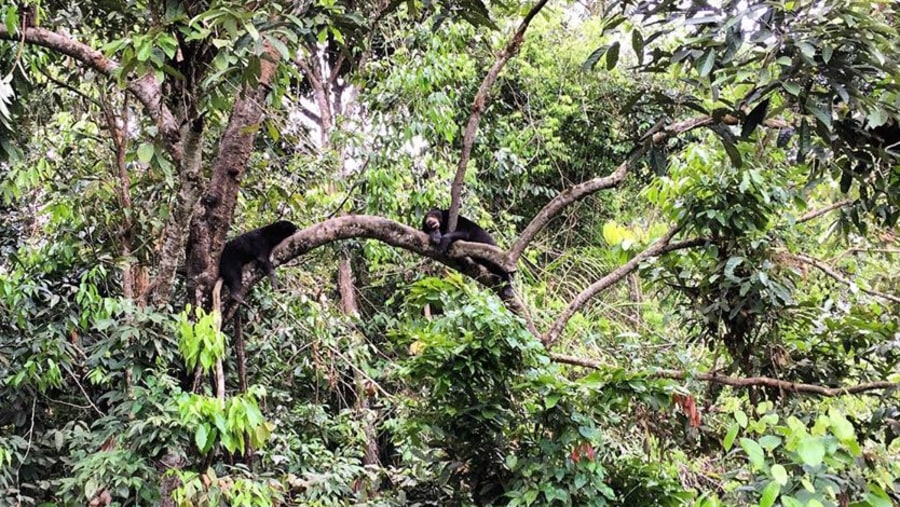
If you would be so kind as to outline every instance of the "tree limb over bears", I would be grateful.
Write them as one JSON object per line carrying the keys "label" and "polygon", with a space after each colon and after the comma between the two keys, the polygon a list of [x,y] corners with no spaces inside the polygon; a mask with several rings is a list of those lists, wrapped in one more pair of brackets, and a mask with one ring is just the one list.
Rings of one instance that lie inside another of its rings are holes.
{"label": "tree limb over bears", "polygon": [[[326,220],[300,230],[282,242],[273,252],[273,264],[277,266],[282,265],[317,248],[337,241],[356,238],[373,239],[435,260],[487,285],[494,287],[490,282],[494,279],[486,269],[474,262],[467,262],[467,258],[475,258],[488,260],[513,272],[515,268],[509,261],[506,254],[498,248],[484,244],[464,241],[453,242],[445,255],[430,244],[428,236],[417,229],[382,217],[367,215],[346,215]],[[251,286],[263,277],[262,271],[256,267],[255,263],[250,263],[244,270],[244,285]]]}

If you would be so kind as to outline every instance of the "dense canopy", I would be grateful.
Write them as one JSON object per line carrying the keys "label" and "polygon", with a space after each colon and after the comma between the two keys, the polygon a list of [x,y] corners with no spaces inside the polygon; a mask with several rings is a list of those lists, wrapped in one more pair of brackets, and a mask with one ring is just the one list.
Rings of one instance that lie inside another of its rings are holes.
{"label": "dense canopy", "polygon": [[176,0],[145,2],[17,0],[0,8],[0,505],[116,506],[467,505],[886,507],[900,503],[900,11],[894,0],[588,0],[579,2],[458,0],[257,2]]}

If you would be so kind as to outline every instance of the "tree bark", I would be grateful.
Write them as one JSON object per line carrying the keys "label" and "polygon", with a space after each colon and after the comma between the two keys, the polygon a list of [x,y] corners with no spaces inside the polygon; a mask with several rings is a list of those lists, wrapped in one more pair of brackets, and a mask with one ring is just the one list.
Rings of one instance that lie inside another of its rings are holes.
{"label": "tree bark", "polygon": [[194,207],[191,219],[187,259],[188,285],[191,296],[196,306],[206,306],[209,292],[218,276],[217,262],[232,220],[242,177],[253,149],[253,144],[260,126],[263,110],[264,96],[275,73],[278,61],[278,53],[270,47],[261,59],[261,68],[258,82],[253,86],[247,86],[235,100],[229,122],[221,139],[212,166],[212,176],[208,186]]}

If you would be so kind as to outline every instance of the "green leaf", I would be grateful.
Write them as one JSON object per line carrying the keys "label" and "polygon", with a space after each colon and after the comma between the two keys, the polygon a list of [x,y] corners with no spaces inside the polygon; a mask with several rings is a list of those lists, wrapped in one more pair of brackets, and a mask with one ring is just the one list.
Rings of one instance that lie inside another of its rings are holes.
{"label": "green leaf", "polygon": [[639,64],[643,64],[644,50],[644,40],[642,35],[640,31],[635,28],[632,32],[632,48],[637,58]]}
{"label": "green leaf", "polygon": [[781,84],[784,89],[790,94],[795,96],[799,96],[801,92],[801,87],[798,83],[792,82],[782,82]]}
{"label": "green leaf", "polygon": [[12,34],[17,31],[18,21],[18,10],[14,3],[13,6],[7,10],[4,22],[8,33]]}
{"label": "green leaf", "polygon": [[748,438],[741,438],[740,441],[741,446],[747,454],[750,462],[756,469],[763,469],[765,465],[765,458],[763,448],[755,441]]}
{"label": "green leaf", "polygon": [[870,484],[868,487],[870,491],[865,494],[865,499],[869,507],[891,507],[893,504],[885,491],[877,484]]}
{"label": "green leaf", "polygon": [[197,428],[194,436],[195,440],[195,444],[200,451],[204,451],[207,447],[209,434],[209,427],[205,424],[200,424]]}
{"label": "green leaf", "polygon": [[609,48],[606,54],[606,65],[608,71],[614,69],[618,61],[620,48],[620,42],[614,42]]}
{"label": "green leaf", "polygon": [[260,36],[259,32],[256,28],[252,23],[248,22],[249,23],[245,23],[244,27],[250,36],[254,41],[259,40]]}
{"label": "green leaf", "polygon": [[599,59],[603,57],[609,49],[610,45],[605,45],[598,48],[591,53],[582,65],[582,70],[593,70],[599,60]]}
{"label": "green leaf", "polygon": [[290,60],[290,52],[288,48],[282,41],[275,37],[267,36],[265,38],[279,53],[283,60]]}
{"label": "green leaf", "polygon": [[549,394],[545,399],[545,405],[547,409],[553,408],[558,402],[561,397],[561,395],[557,393]]}
{"label": "green leaf", "polygon": [[780,485],[775,481],[769,483],[763,491],[761,498],[760,497],[759,507],[771,507],[774,503],[777,498],[780,491]]}
{"label": "green leaf", "polygon": [[753,109],[747,116],[742,128],[741,137],[746,139],[755,129],[758,125],[762,123],[765,118],[769,103],[769,99],[767,98],[754,107]]}
{"label": "green leaf", "polygon": [[230,433],[225,433],[223,432],[220,439],[222,444],[229,452],[233,453],[237,451],[240,445],[239,440],[235,436]]}
{"label": "green leaf", "polygon": [[807,104],[806,107],[807,110],[816,117],[816,119],[828,128],[830,131],[832,127],[832,117],[830,111],[827,111],[813,104]]}
{"label": "green leaf", "polygon": [[786,485],[788,479],[788,475],[786,469],[781,464],[775,464],[771,466],[770,472],[773,478],[776,483],[782,486]]}
{"label": "green leaf", "polygon": [[99,488],[98,482],[95,478],[91,478],[86,481],[84,488],[84,493],[87,498],[94,498]]}
{"label": "green leaf", "polygon": [[139,61],[144,62],[149,59],[153,48],[152,43],[148,40],[142,40],[136,52],[136,56]]}
{"label": "green leaf", "polygon": [[825,453],[825,448],[820,438],[817,437],[807,436],[800,441],[798,445],[797,452],[804,464],[811,466],[817,466],[822,463]]}
{"label": "green leaf", "polygon": [[742,166],[742,158],[734,143],[735,140],[733,135],[729,129],[721,125],[715,125],[710,127],[710,129],[717,134],[722,143],[722,144],[734,167],[739,168]]}
{"label": "green leaf", "polygon": [[851,441],[856,439],[855,431],[853,425],[841,414],[833,410],[829,415],[830,426],[832,434],[841,442]]}
{"label": "green leaf", "polygon": [[804,56],[811,60],[814,58],[816,51],[815,47],[811,44],[807,42],[800,42],[796,44]]}
{"label": "green leaf", "polygon": [[698,69],[698,72],[701,77],[706,77],[711,71],[715,62],[715,53],[714,49],[709,49],[705,55],[700,59],[700,65]]}
{"label": "green leaf", "polygon": [[149,163],[153,157],[154,151],[154,146],[149,143],[142,143],[139,147],[137,151],[138,160],[143,163]]}
{"label": "green leaf", "polygon": [[740,427],[738,424],[733,424],[729,429],[723,441],[723,447],[726,452],[731,450],[734,441],[739,431]]}
{"label": "green leaf", "polygon": [[765,435],[759,439],[759,444],[765,449],[770,451],[774,449],[780,445],[782,441],[780,437],[773,435]]}
{"label": "green leaf", "polygon": [[735,275],[734,271],[740,264],[744,262],[744,257],[730,257],[726,263],[724,271],[726,278],[732,281],[738,281],[741,279]]}

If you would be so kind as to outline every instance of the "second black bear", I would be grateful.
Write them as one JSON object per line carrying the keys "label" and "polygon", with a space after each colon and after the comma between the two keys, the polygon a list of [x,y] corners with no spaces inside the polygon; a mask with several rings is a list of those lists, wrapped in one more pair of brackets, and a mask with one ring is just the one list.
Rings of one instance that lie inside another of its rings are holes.
{"label": "second black bear", "polygon": [[[422,223],[422,231],[428,234],[430,243],[438,247],[442,252],[446,252],[452,242],[460,240],[486,244],[493,246],[498,246],[491,235],[474,222],[462,216],[458,216],[456,230],[447,234],[449,210],[433,208],[425,216]],[[501,292],[501,297],[507,298],[512,296],[512,275],[502,267],[488,260],[479,259],[475,261],[482,265],[489,271],[503,280],[505,284]]]}
{"label": "second black bear", "polygon": [[269,225],[252,230],[236,237],[227,242],[223,249],[219,264],[219,271],[224,283],[229,289],[231,297],[239,303],[243,303],[242,284],[242,272],[243,266],[255,260],[269,277],[273,287],[277,285],[274,273],[274,267],[270,258],[272,251],[277,245],[297,231],[297,227],[289,221],[282,220]]}

